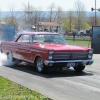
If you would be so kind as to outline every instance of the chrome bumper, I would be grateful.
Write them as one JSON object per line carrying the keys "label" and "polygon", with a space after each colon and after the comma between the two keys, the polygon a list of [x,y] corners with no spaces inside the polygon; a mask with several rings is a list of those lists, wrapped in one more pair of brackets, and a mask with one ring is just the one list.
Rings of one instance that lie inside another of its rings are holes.
{"label": "chrome bumper", "polygon": [[65,60],[55,61],[45,60],[44,63],[46,65],[52,64],[63,63],[83,63],[85,65],[90,65],[95,61],[92,59],[90,60]]}

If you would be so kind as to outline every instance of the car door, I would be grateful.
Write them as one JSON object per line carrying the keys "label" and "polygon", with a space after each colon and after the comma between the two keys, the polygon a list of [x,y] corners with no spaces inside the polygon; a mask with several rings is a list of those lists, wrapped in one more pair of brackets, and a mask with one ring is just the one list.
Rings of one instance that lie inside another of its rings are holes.
{"label": "car door", "polygon": [[18,45],[17,49],[18,47],[17,52],[18,59],[19,59],[30,62],[31,60],[30,61],[32,54],[31,56],[31,51],[32,45],[30,39],[31,35],[24,34],[26,35],[22,35],[17,42],[17,47]]}

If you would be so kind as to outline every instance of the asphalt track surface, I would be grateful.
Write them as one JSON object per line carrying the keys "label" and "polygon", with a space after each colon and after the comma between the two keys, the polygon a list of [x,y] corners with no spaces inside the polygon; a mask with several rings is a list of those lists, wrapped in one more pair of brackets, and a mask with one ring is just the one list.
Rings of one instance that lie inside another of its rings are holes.
{"label": "asphalt track surface", "polygon": [[29,88],[38,92],[53,99],[54,100],[100,100],[100,54],[94,54],[93,59],[94,59],[94,63],[90,66],[86,66],[85,70],[81,73],[76,73],[72,68],[68,70],[58,71],[60,70],[49,70],[48,73],[44,74],[41,74],[37,73],[33,67],[33,66],[25,64],[21,64],[16,66],[11,67],[2,65],[0,67],[0,76],[6,77],[7,78],[17,83]]}

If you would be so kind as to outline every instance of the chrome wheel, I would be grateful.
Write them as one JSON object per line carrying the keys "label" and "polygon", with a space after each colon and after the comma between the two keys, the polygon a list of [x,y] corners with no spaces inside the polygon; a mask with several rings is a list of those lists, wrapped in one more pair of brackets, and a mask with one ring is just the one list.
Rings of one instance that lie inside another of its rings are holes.
{"label": "chrome wheel", "polygon": [[38,57],[36,60],[36,65],[35,63],[36,68],[39,73],[44,73],[46,70],[46,68],[43,63],[42,58]]}

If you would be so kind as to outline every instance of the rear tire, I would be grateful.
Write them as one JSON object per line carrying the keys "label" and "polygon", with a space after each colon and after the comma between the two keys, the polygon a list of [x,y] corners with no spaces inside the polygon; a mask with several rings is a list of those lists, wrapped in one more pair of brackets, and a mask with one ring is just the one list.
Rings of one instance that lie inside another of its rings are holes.
{"label": "rear tire", "polygon": [[19,61],[14,58],[13,57],[12,53],[10,51],[7,55],[8,64],[11,66],[16,65],[18,62]]}
{"label": "rear tire", "polygon": [[0,48],[0,54],[2,54],[2,50]]}
{"label": "rear tire", "polygon": [[41,73],[45,73],[47,70],[47,69],[43,63],[43,61],[41,57],[37,57],[35,63],[35,65],[37,72]]}

